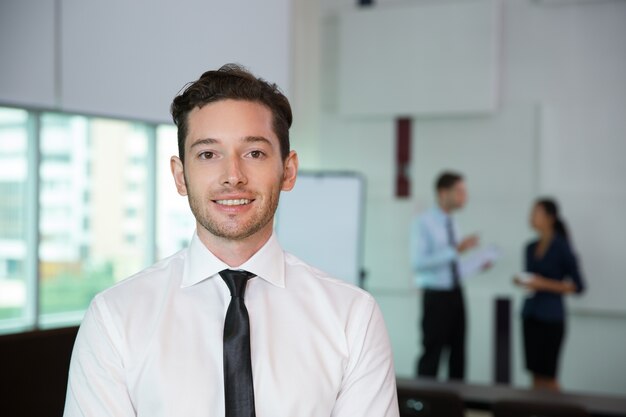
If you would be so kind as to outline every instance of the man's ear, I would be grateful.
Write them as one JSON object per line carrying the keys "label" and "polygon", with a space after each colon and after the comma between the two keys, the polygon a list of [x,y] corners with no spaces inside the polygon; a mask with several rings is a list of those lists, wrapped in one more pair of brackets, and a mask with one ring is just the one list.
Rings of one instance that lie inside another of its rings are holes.
{"label": "man's ear", "polygon": [[291,150],[284,162],[283,167],[283,182],[281,190],[284,191],[290,191],[294,187],[296,180],[298,169],[298,163],[299,165],[298,157],[295,151]]}
{"label": "man's ear", "polygon": [[183,162],[176,156],[172,156],[170,160],[170,166],[171,170],[176,186],[178,193],[182,196],[187,196],[187,189],[185,179]]}

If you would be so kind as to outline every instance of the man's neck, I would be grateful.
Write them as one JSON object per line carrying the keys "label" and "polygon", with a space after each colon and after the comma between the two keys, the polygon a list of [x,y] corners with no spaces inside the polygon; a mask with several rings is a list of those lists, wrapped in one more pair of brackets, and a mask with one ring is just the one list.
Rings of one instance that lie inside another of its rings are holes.
{"label": "man's neck", "polygon": [[439,209],[445,213],[445,214],[450,215],[452,214],[452,209],[449,208],[444,204],[440,201],[439,200],[438,205]]}
{"label": "man's neck", "polygon": [[198,224],[197,229],[198,237],[205,247],[219,259],[231,267],[239,267],[248,260],[265,245],[272,235],[273,227],[271,224],[253,235],[247,238],[239,240],[234,240],[215,236]]}

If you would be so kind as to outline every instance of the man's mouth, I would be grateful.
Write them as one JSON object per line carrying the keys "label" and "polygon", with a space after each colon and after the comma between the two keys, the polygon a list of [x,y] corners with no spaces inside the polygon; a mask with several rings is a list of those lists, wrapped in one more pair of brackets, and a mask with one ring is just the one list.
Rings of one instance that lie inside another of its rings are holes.
{"label": "man's mouth", "polygon": [[249,204],[252,200],[248,199],[228,199],[226,200],[215,200],[216,203],[221,205],[230,206],[236,206]]}

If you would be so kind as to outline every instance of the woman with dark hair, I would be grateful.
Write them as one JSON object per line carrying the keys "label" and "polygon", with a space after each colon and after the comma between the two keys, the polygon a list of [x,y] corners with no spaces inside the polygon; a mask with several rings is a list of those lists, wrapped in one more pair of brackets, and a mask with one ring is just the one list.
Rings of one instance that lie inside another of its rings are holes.
{"label": "woman with dark hair", "polygon": [[560,216],[557,203],[550,199],[539,199],[533,206],[530,222],[532,227],[538,234],[538,238],[527,245],[525,253],[525,273],[515,278],[515,283],[528,289],[531,293],[525,301],[522,312],[524,345],[526,366],[533,376],[533,387],[558,391],[557,371],[559,356],[565,331],[565,311],[563,295],[582,292],[584,288],[583,280],[579,271],[577,259],[571,247],[566,226]]}

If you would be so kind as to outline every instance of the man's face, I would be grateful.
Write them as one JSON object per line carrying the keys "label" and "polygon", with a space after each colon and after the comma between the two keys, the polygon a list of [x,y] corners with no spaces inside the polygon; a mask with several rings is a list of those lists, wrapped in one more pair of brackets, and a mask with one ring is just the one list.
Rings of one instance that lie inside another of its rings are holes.
{"label": "man's face", "polygon": [[452,189],[455,209],[460,209],[464,207],[468,199],[467,194],[467,189],[464,181],[458,181]]}
{"label": "man's face", "polygon": [[448,210],[457,210],[462,209],[465,205],[467,201],[467,191],[466,187],[465,182],[461,180],[456,182],[453,187],[449,189],[440,191],[440,195],[441,201]]}
{"label": "man's face", "polygon": [[240,241],[257,234],[270,235],[273,227],[273,218],[278,204],[280,191],[290,191],[295,183],[298,162],[296,154],[292,151],[285,161],[281,160],[279,140],[272,129],[272,112],[261,104],[248,101],[227,99],[211,103],[191,111],[188,116],[188,133],[185,143],[185,166],[176,156],[171,159],[172,170],[179,194],[188,196],[190,206],[197,222],[199,235],[207,233],[216,237],[234,241]]}

